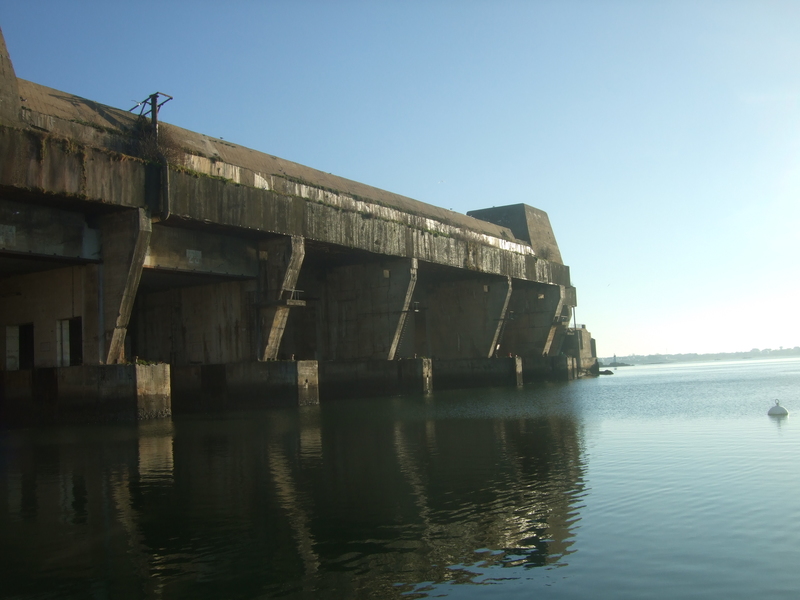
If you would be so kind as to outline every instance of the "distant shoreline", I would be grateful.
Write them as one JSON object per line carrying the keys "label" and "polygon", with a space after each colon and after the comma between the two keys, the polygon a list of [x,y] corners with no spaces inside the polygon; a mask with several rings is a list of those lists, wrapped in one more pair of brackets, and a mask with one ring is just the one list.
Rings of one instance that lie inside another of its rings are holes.
{"label": "distant shoreline", "polygon": [[609,357],[598,358],[600,367],[627,367],[641,365],[672,364],[682,363],[748,360],[767,360],[783,358],[800,358],[800,348],[796,347],[789,349],[748,352],[706,354],[640,355]]}

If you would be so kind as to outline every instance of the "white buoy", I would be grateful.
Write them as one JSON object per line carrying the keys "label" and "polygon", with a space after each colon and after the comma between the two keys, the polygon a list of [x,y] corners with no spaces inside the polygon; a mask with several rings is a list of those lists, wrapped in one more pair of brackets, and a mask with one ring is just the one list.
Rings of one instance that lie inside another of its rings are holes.
{"label": "white buoy", "polygon": [[768,415],[773,416],[788,416],[789,413],[788,410],[781,406],[780,405],[778,400],[775,401],[775,406],[772,406],[768,411]]}

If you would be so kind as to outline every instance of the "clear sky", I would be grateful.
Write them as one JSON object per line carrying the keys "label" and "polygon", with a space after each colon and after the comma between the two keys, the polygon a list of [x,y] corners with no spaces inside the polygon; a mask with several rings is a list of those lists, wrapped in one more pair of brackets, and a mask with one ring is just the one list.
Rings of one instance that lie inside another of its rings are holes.
{"label": "clear sky", "polygon": [[158,90],[176,97],[161,112],[162,120],[459,212],[523,202],[547,211],[578,292],[577,320],[593,331],[600,355],[728,351],[800,346],[800,1],[508,1],[354,1],[104,2],[27,0],[0,4],[0,22],[18,77],[124,109]]}

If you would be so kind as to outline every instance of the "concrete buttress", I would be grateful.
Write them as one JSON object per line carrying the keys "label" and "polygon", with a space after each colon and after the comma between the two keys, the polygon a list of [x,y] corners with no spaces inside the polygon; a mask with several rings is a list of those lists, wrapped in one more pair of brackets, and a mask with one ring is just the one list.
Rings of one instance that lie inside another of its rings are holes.
{"label": "concrete buttress", "polygon": [[284,238],[262,242],[259,248],[259,271],[258,282],[259,286],[260,324],[260,336],[259,361],[276,360],[291,308],[305,306],[305,302],[298,299],[295,289],[305,254],[304,239],[298,235]]}
{"label": "concrete buttress", "polygon": [[557,354],[560,349],[560,344],[556,343],[560,333],[562,337],[569,320],[569,309],[565,304],[565,286],[558,286],[558,295],[553,319],[549,329],[547,337],[543,351],[543,355],[550,356]]}
{"label": "concrete buttress", "polygon": [[102,309],[100,315],[102,320],[103,342],[101,361],[106,364],[120,363],[125,361],[124,344],[132,309],[139,284],[152,230],[151,222],[144,209],[139,208],[104,216],[100,219],[102,270],[100,290]]}
{"label": "concrete buttress", "polygon": [[[499,350],[500,338],[505,328],[509,303],[513,288],[511,278],[507,278],[506,292],[497,319],[496,318],[497,323],[492,341],[489,348],[488,357],[496,356]],[[502,285],[498,285],[497,287],[502,293]]]}
{"label": "concrete buttress", "polygon": [[388,360],[394,360],[403,335],[413,295],[417,280],[417,275],[418,263],[416,258],[411,258],[410,263],[408,283],[402,307],[401,307],[395,332],[389,349]]}

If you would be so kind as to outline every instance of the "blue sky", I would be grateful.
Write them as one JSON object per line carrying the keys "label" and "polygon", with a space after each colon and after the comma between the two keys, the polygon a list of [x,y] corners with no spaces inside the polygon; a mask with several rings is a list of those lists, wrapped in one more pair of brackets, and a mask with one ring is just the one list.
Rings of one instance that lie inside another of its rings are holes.
{"label": "blue sky", "polygon": [[524,202],[547,211],[578,292],[577,320],[591,329],[601,355],[728,351],[800,346],[800,1],[587,1],[226,2],[45,2],[30,0],[0,5],[0,22],[18,77],[125,109],[157,90],[176,97],[162,110],[162,120],[456,211]]}

